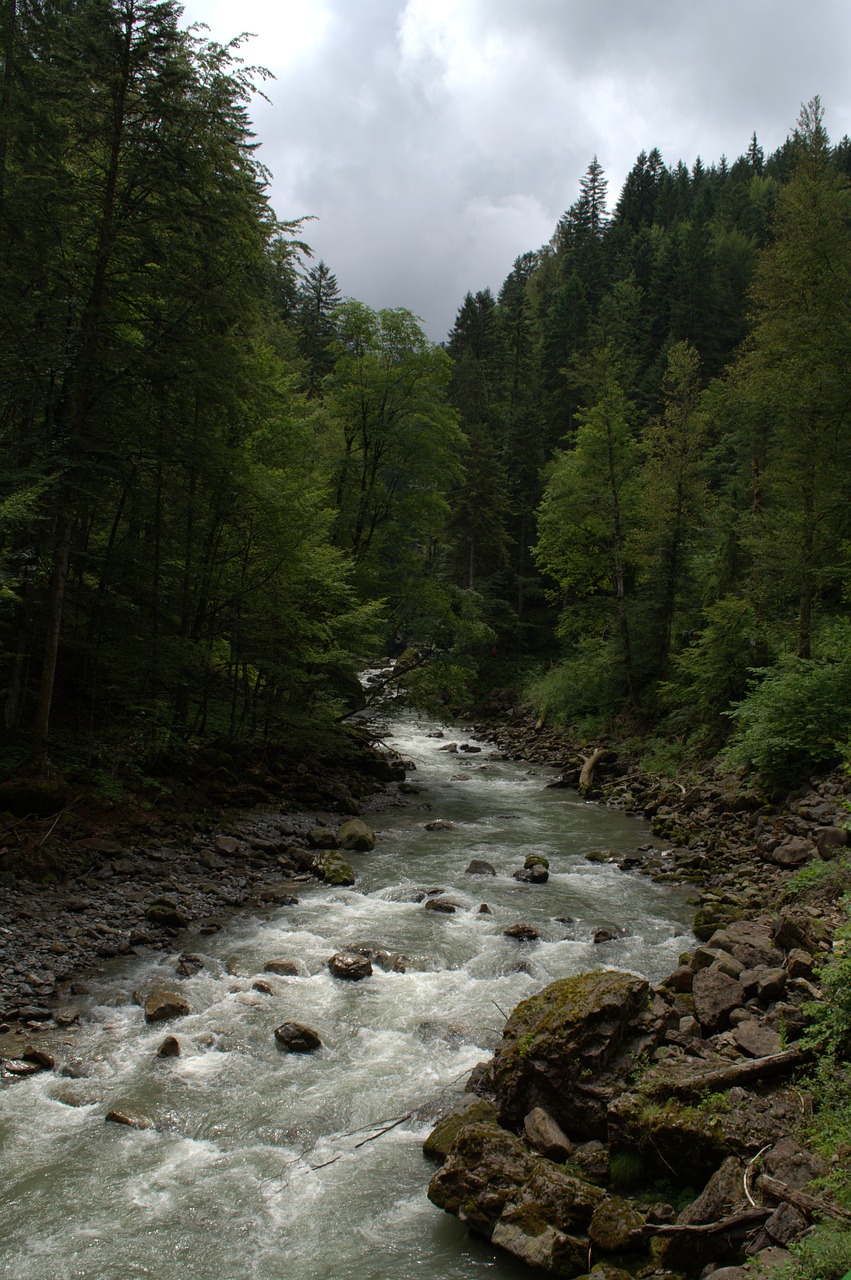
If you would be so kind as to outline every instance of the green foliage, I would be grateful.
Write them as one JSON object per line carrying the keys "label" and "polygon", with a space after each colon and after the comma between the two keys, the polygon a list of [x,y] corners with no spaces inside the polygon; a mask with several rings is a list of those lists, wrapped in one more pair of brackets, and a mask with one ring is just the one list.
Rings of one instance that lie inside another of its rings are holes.
{"label": "green foliage", "polygon": [[639,1151],[633,1148],[627,1148],[610,1153],[609,1172],[610,1182],[613,1190],[619,1193],[628,1192],[642,1185],[647,1175],[647,1164]]}
{"label": "green foliage", "polygon": [[775,793],[801,782],[813,769],[837,763],[842,755],[842,744],[851,732],[851,651],[850,647],[840,656],[818,660],[787,657],[772,667],[756,671],[758,679],[744,699],[730,712],[736,724],[736,734],[728,757],[735,764],[748,764],[757,769],[766,786]]}
{"label": "green foliage", "polygon": [[544,714],[550,722],[560,728],[581,724],[587,725],[590,731],[594,724],[615,714],[623,704],[626,688],[619,647],[611,640],[600,640],[590,637],[574,644],[572,653],[540,675],[529,681],[523,692],[539,715]]}
{"label": "green foliage", "polygon": [[673,659],[673,675],[659,689],[663,705],[673,709],[670,721],[672,727],[694,730],[697,724],[710,747],[720,745],[729,733],[731,724],[725,713],[732,703],[743,699],[753,665],[752,656],[758,631],[753,605],[747,600],[730,596],[709,606],[705,611],[705,626],[697,638]]}

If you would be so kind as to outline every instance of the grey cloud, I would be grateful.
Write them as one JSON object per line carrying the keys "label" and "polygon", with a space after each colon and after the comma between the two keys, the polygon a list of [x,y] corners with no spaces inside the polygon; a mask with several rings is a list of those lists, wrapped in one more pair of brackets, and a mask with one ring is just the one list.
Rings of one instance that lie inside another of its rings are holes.
{"label": "grey cloud", "polygon": [[[833,136],[845,133],[851,111],[846,64],[851,11],[844,0],[822,0],[805,8],[795,0],[716,0],[700,7],[677,0],[368,0],[325,0],[328,19],[323,40],[267,87],[273,106],[258,103],[255,118],[263,158],[275,176],[272,199],[281,217],[315,214],[306,237],[337,275],[342,291],[376,306],[405,305],[423,317],[432,338],[443,338],[467,289],[498,288],[517,255],[548,240],[561,213],[576,198],[579,179],[595,153],[609,175],[612,201],[640,149],[658,146],[667,162],[733,158],[744,150],[754,129],[768,151],[779,145],[793,126],[801,102],[820,92]],[[276,50],[260,31],[247,56],[275,69]],[[223,39],[241,29],[241,6],[234,0],[232,28],[214,35]],[[192,0],[186,17],[204,17],[202,0]]]}

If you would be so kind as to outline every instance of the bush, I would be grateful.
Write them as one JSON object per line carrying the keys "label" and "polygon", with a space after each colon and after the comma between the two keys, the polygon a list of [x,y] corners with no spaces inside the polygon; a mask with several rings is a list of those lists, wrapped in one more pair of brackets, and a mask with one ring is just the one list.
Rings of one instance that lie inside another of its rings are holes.
{"label": "bush", "polygon": [[770,791],[777,793],[799,784],[816,768],[833,766],[843,758],[844,746],[851,732],[851,659],[847,651],[838,659],[809,660],[787,657],[771,668],[754,671],[756,681],[745,698],[729,713],[737,725],[736,736],[728,756],[732,764],[749,764],[756,768]]}

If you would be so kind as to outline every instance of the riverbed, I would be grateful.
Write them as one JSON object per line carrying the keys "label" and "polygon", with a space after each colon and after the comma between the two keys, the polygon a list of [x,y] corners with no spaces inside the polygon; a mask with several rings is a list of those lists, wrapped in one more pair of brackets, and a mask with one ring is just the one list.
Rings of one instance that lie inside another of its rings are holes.
{"label": "riverbed", "polygon": [[[193,977],[177,977],[175,956],[127,960],[90,984],[82,1025],[54,1047],[67,1075],[46,1073],[0,1088],[0,1134],[5,1186],[0,1209],[0,1264],[16,1280],[125,1280],[168,1273],[193,1280],[455,1280],[482,1274],[503,1280],[526,1274],[427,1202],[429,1172],[420,1147],[441,1109],[461,1090],[471,1069],[490,1054],[512,1006],[553,979],[597,967],[629,968],[656,980],[670,971],[691,941],[687,890],[621,871],[614,861],[588,861],[588,852],[627,854],[652,841],[644,824],[553,787],[554,772],[505,760],[456,729],[454,740],[435,723],[404,717],[393,725],[388,743],[416,765],[404,803],[364,815],[379,835],[375,852],[349,855],[358,876],[356,887],[299,886],[299,903],[233,922],[219,933],[183,941],[205,964]],[[364,942],[406,958],[358,983],[343,982],[329,973],[326,960],[336,950]],[[133,993],[178,984],[193,1012],[166,1027],[147,1024]],[[283,1021],[305,1022],[320,1034],[324,1047],[308,1057],[279,1052],[272,1031]],[[549,882],[527,885],[512,878],[530,853],[549,859]],[[152,1127],[139,1130],[104,1122],[115,1107],[143,1116]],[[298,975],[283,978],[262,971],[272,959],[294,961]],[[180,1040],[180,1057],[159,1059],[156,1051],[169,1031]],[[541,935],[531,943],[506,937],[503,930],[521,922]],[[490,862],[496,875],[467,875],[472,858]],[[456,908],[452,913],[425,909],[436,895]],[[595,943],[601,929],[617,936]]]}

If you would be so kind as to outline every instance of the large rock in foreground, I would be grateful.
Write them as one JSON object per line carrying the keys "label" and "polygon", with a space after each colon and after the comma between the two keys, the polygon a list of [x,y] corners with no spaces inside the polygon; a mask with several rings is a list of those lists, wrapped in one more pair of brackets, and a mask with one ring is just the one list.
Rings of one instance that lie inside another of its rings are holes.
{"label": "large rock in foreground", "polygon": [[611,1082],[627,1050],[634,1055],[660,1043],[672,1011],[657,1000],[660,1009],[652,1008],[648,981],[633,974],[615,971],[596,971],[550,983],[540,994],[520,1003],[509,1018],[494,1057],[493,1072],[500,1123],[519,1130],[527,1113],[540,1106],[572,1137],[606,1139],[606,1106],[612,1095]]}
{"label": "large rock in foreground", "polygon": [[549,1161],[530,1154],[519,1138],[488,1123],[471,1123],[460,1130],[441,1169],[433,1176],[427,1193],[434,1204],[455,1215],[470,1228],[528,1264],[562,1276],[576,1275],[585,1268],[588,1254],[588,1240],[579,1239],[605,1194],[600,1188],[568,1175]]}

